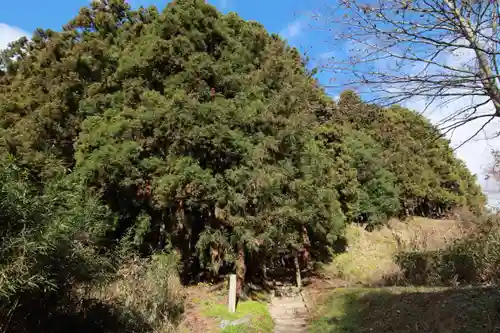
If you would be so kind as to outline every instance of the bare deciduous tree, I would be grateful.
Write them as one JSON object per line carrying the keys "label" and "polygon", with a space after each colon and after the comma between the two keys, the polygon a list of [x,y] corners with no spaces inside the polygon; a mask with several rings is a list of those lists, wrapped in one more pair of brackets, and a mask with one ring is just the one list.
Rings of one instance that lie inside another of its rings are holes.
{"label": "bare deciduous tree", "polygon": [[418,98],[425,101],[426,108],[441,107],[460,99],[460,108],[442,119],[443,131],[448,132],[470,121],[483,120],[480,131],[490,122],[500,116],[500,63],[500,37],[498,29],[500,9],[500,0],[363,0],[338,0],[337,4],[320,11],[316,18],[322,21],[332,36],[337,49],[323,68],[333,70],[335,81],[330,82],[331,87],[351,87],[374,102],[384,105],[404,102],[405,100]]}

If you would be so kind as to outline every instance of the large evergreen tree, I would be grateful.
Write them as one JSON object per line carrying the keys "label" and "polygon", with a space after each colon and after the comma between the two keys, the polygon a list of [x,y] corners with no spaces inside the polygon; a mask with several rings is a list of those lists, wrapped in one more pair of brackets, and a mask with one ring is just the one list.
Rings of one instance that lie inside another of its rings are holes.
{"label": "large evergreen tree", "polygon": [[340,121],[352,127],[365,133],[374,139],[382,149],[378,155],[381,167],[392,173],[396,179],[396,185],[399,190],[400,208],[399,215],[419,215],[433,217],[442,217],[459,207],[466,207],[476,213],[480,213],[483,209],[485,204],[485,198],[474,176],[471,175],[464,163],[456,158],[447,139],[442,138],[438,130],[426,118],[414,111],[398,106],[384,108],[363,103],[359,97],[351,91],[347,91],[342,94],[338,104],[334,106],[331,116],[332,121]]}
{"label": "large evergreen tree", "polygon": [[321,89],[316,88],[298,53],[276,36],[269,36],[260,24],[243,21],[234,14],[224,16],[202,1],[176,1],[159,14],[154,9],[133,11],[123,1],[100,1],[85,9],[60,32],[37,31],[32,41],[21,40],[8,51],[19,60],[7,64],[6,74],[2,79],[2,133],[6,139],[5,149],[14,154],[41,177],[49,177],[54,157],[89,186],[102,190],[104,201],[121,216],[115,237],[133,227],[138,245],[162,249],[169,242],[188,258],[195,253],[202,267],[208,267],[216,273],[221,265],[235,264],[242,280],[249,256],[257,254],[271,255],[277,251],[299,251],[313,239],[312,248],[328,246],[341,234],[344,222],[335,185],[336,172],[333,160],[315,134],[317,125],[312,108],[315,99],[323,98]]}
{"label": "large evergreen tree", "polygon": [[240,281],[258,274],[273,257],[301,253],[314,259],[327,250],[341,234],[346,222],[380,223],[407,210],[426,215],[442,215],[457,207],[468,205],[477,210],[485,201],[472,176],[454,156],[446,140],[428,140],[436,131],[427,121],[413,112],[399,107],[386,109],[366,104],[347,91],[336,104],[319,87],[296,50],[255,22],[246,22],[234,14],[223,15],[201,0],[179,0],[171,3],[160,13],[155,7],[133,10],[122,0],[103,0],[86,7],[59,32],[39,29],[30,40],[21,38],[4,53],[0,74],[0,155],[14,155],[16,166],[29,171],[30,182],[42,189],[63,173],[79,186],[100,193],[103,202],[118,218],[118,224],[109,223],[107,237],[114,239],[130,235],[141,252],[171,248],[180,252],[190,273],[201,269],[217,274],[228,269],[236,271]]}

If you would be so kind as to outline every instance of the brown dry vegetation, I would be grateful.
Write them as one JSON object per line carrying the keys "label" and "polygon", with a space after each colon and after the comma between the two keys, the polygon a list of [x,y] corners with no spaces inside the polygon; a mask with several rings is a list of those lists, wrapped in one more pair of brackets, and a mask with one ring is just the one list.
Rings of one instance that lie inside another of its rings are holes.
{"label": "brown dry vegetation", "polygon": [[368,232],[360,225],[350,225],[347,229],[347,237],[349,248],[347,252],[335,256],[332,262],[322,268],[323,277],[330,279],[336,279],[338,284],[342,280],[344,285],[374,285],[385,284],[387,279],[398,275],[400,269],[393,258],[399,251],[418,250],[435,250],[441,248],[455,240],[464,237],[473,230],[474,225],[467,222],[459,222],[455,220],[436,220],[418,217],[414,217],[404,222],[394,219],[385,226],[372,232]]}
{"label": "brown dry vegetation", "polygon": [[[410,286],[395,261],[396,254],[406,252],[419,254],[434,253],[476,240],[482,234],[490,235],[493,227],[489,226],[490,220],[476,224],[451,220],[431,220],[423,218],[414,218],[409,222],[391,221],[388,226],[369,233],[359,226],[352,226],[348,228],[349,251],[337,256],[332,263],[323,269],[323,280],[314,281],[309,287],[310,302],[314,309],[310,328],[310,332],[341,333],[367,332],[376,333],[384,333],[388,332],[403,333],[500,332],[500,294],[496,288],[479,286],[458,287]],[[477,255],[486,258],[486,266],[478,266],[479,270],[496,264],[495,258],[488,258],[491,253],[478,249]],[[405,283],[405,287],[385,287],[381,285]],[[495,246],[495,236],[492,240],[486,239]],[[490,232],[484,232],[486,226]]]}
{"label": "brown dry vegetation", "polygon": [[150,259],[140,259],[136,257],[131,258],[117,271],[116,278],[110,283],[94,289],[91,293],[91,297],[116,308],[120,308],[121,316],[125,317],[126,321],[135,322],[139,317],[144,324],[144,328],[151,329],[159,333],[176,333],[178,325],[183,316],[184,310],[184,302],[186,295],[177,273],[177,260],[174,255],[159,254],[154,256]]}

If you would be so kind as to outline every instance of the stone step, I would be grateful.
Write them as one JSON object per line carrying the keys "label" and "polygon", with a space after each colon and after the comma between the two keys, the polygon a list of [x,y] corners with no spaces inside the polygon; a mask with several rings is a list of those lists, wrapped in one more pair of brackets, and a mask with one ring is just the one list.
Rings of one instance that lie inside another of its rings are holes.
{"label": "stone step", "polygon": [[308,310],[301,295],[295,295],[293,296],[289,296],[273,297],[271,301],[270,313],[275,324],[275,333],[306,333],[308,325],[307,318],[308,320]]}

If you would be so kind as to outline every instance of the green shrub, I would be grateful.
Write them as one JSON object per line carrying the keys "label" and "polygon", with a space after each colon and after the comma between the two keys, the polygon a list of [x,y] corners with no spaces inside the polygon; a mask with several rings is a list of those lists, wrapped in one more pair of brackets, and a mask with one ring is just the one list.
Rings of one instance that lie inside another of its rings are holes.
{"label": "green shrub", "polygon": [[119,331],[124,327],[114,315],[114,310],[91,300],[82,300],[76,291],[106,279],[113,270],[108,256],[104,255],[99,242],[106,230],[114,223],[113,216],[107,207],[100,203],[100,198],[87,189],[82,188],[81,184],[62,172],[55,174],[52,180],[45,182],[44,187],[34,182],[30,171],[11,155],[0,155],[0,331],[17,333],[32,332],[66,332],[78,322],[79,330],[96,332],[96,329],[108,325]]}
{"label": "green shrub", "polygon": [[[96,242],[111,222],[111,215],[106,207],[99,203],[99,198],[92,195],[63,175],[41,187],[31,182],[29,171],[17,165],[14,158],[7,156],[8,161],[0,162],[0,301],[8,302],[24,292],[49,291],[56,291],[63,285],[91,280],[101,276],[106,271],[107,259],[96,255],[97,246]],[[6,158],[3,154],[0,158]]]}
{"label": "green shrub", "polygon": [[302,248],[308,248],[311,261],[324,259],[333,243],[342,236],[347,221],[379,224],[396,215],[415,214],[441,216],[455,208],[485,201],[471,173],[455,157],[447,141],[435,138],[437,129],[422,115],[401,107],[382,108],[365,103],[352,92],[344,92],[337,103],[325,94],[299,52],[258,23],[245,21],[233,13],[223,15],[203,0],[179,0],[169,3],[163,11],[153,7],[133,10],[126,0],[96,1],[84,8],[59,31],[37,29],[30,41],[25,37],[7,48],[1,58],[8,59],[0,71],[0,151],[13,153],[30,172],[38,185],[43,186],[57,168],[65,168],[80,182],[103,193],[102,200],[118,218],[115,230],[106,236],[113,245],[132,224],[136,226],[135,242],[144,250],[161,247],[168,241],[185,253],[187,277],[196,280],[202,270],[218,275],[219,270],[238,266],[239,278],[259,278],[258,274],[277,252],[287,256]]}
{"label": "green shrub", "polygon": [[415,284],[426,285],[431,284],[440,284],[441,282],[440,266],[441,262],[441,255],[440,251],[432,251],[426,252],[412,251],[410,252],[404,252],[396,254],[395,260],[401,269],[405,280]]}
{"label": "green shrub", "polygon": [[473,235],[467,238],[453,242],[450,246],[444,249],[435,251],[415,251],[398,253],[395,258],[396,262],[401,268],[403,276],[406,281],[417,284],[437,285],[442,284],[455,284],[460,283],[464,284],[493,283],[497,282],[500,277],[500,230],[496,230],[490,229]]}

